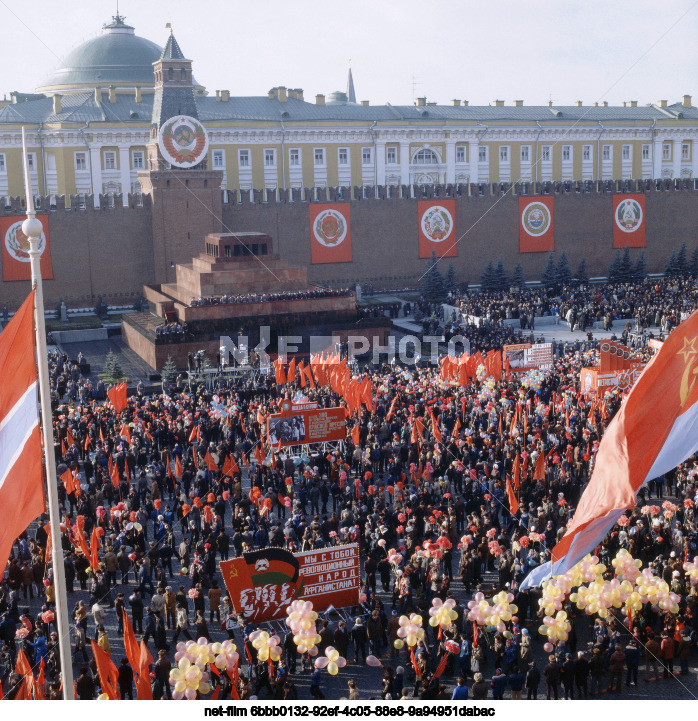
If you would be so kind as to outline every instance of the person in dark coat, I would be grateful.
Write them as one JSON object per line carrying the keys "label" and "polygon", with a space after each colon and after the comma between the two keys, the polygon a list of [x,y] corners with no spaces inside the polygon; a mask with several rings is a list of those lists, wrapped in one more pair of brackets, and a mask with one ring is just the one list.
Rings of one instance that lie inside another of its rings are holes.
{"label": "person in dark coat", "polygon": [[544,669],[543,673],[545,678],[546,686],[546,699],[551,700],[551,694],[556,701],[559,697],[559,686],[561,675],[561,670],[556,660],[555,656],[551,654],[549,657],[549,662]]}
{"label": "person in dark coat", "polygon": [[140,592],[137,588],[128,600],[131,607],[134,632],[142,634],[143,632],[143,622],[144,606]]}
{"label": "person in dark coat", "polygon": [[565,699],[573,700],[574,696],[574,670],[575,664],[571,653],[567,653],[561,668],[561,676]]}
{"label": "person in dark coat", "polygon": [[91,675],[89,674],[88,667],[84,666],[80,668],[80,675],[75,683],[78,700],[94,700],[96,687]]}
{"label": "person in dark coat", "polygon": [[527,691],[527,700],[536,700],[541,677],[540,671],[537,669],[535,661],[531,661],[525,679],[525,687]]}
{"label": "person in dark coat", "polygon": [[118,686],[121,699],[126,699],[127,697],[131,700],[133,700],[133,684],[134,676],[133,671],[126,658],[122,658],[118,671]]}
{"label": "person in dark coat", "polygon": [[578,695],[581,697],[588,698],[588,688],[589,664],[585,657],[583,651],[578,651],[578,657],[574,664],[574,677]]}
{"label": "person in dark coat", "polygon": [[366,628],[361,617],[358,617],[351,632],[351,639],[354,645],[354,662],[358,664],[360,656],[363,663],[365,663],[366,657],[366,645],[368,638]]}

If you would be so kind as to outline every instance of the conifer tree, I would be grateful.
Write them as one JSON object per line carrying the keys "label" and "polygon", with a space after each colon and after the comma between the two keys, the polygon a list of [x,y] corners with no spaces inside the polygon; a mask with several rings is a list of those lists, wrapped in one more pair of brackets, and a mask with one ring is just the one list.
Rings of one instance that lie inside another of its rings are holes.
{"label": "conifer tree", "polygon": [[429,266],[423,278],[421,289],[426,299],[432,301],[442,299],[445,294],[444,287],[444,280],[438,268],[438,260],[435,251],[432,251],[429,261]]}
{"label": "conifer tree", "polygon": [[582,258],[577,268],[576,275],[575,275],[577,283],[580,285],[587,285],[589,281],[586,270],[586,259]]}
{"label": "conifer tree", "polygon": [[110,350],[106,357],[102,375],[107,379],[113,381],[117,381],[124,377],[123,371],[120,365],[119,360],[115,353]]}
{"label": "conifer tree", "polygon": [[520,263],[517,263],[513,270],[513,274],[511,280],[511,285],[520,288],[525,288],[525,279],[522,267]]}
{"label": "conifer tree", "polygon": [[546,266],[541,277],[542,284],[547,288],[553,288],[556,283],[556,270],[554,258],[554,252],[549,252]]}
{"label": "conifer tree", "polygon": [[621,257],[619,268],[619,280],[622,282],[628,282],[632,280],[633,273],[633,269],[630,257],[630,251],[629,246],[626,246]]}
{"label": "conifer tree", "polygon": [[634,280],[642,280],[647,277],[646,260],[644,250],[640,255],[635,266],[634,273]]}
{"label": "conifer tree", "polygon": [[504,260],[500,257],[497,264],[495,271],[495,282],[496,290],[502,291],[507,289],[508,285],[508,279],[504,265]]}
{"label": "conifer tree", "polygon": [[490,260],[487,265],[483,274],[481,277],[481,289],[485,291],[491,291],[495,289],[495,278],[496,272],[492,260]]}
{"label": "conifer tree", "polygon": [[558,262],[556,270],[556,284],[560,287],[570,284],[571,279],[571,272],[566,254],[563,250]]}
{"label": "conifer tree", "polygon": [[175,382],[177,374],[177,368],[170,354],[168,357],[161,371],[161,376],[163,383],[167,383],[169,386]]}
{"label": "conifer tree", "polygon": [[458,286],[456,276],[456,271],[453,263],[450,263],[448,269],[446,277],[444,281],[445,288],[446,292],[455,292]]}

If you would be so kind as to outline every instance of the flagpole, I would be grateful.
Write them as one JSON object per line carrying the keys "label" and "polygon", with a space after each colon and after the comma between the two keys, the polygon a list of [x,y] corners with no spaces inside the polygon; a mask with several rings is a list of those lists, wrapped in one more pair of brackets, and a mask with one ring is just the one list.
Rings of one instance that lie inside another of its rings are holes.
{"label": "flagpole", "polygon": [[35,315],[37,363],[47,485],[52,548],[51,552],[56,603],[56,622],[59,638],[60,659],[63,699],[74,700],[72,660],[63,550],[61,540],[60,519],[55,458],[53,428],[48,365],[39,243],[43,228],[41,223],[36,217],[29,173],[25,131],[23,126],[22,135],[27,220],[22,223],[22,229],[28,240],[32,282],[35,292]]}

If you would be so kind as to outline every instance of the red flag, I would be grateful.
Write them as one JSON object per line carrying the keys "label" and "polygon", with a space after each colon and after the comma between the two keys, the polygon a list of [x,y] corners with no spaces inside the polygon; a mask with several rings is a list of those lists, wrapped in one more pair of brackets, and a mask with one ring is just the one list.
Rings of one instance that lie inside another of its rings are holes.
{"label": "red flag", "polygon": [[279,356],[273,363],[275,372],[275,379],[277,384],[282,385],[286,383],[286,378],[283,365]]}
{"label": "red flag", "polygon": [[167,456],[166,457],[166,469],[167,477],[171,479],[173,478],[173,476],[170,459],[169,455]]}
{"label": "red flag", "polygon": [[313,377],[312,371],[310,365],[306,366],[305,365],[304,371],[311,389],[315,389],[315,383]]}
{"label": "red flag", "polygon": [[204,461],[207,465],[208,471],[218,471],[219,469],[209,451],[207,449],[204,459]]}
{"label": "red flag", "polygon": [[119,488],[120,486],[120,479],[118,467],[116,464],[114,464],[111,473],[111,477],[112,483],[114,487]]}
{"label": "red flag", "polygon": [[295,357],[291,359],[291,360],[288,366],[286,381],[288,383],[295,382],[295,376],[296,368]]}
{"label": "red flag", "polygon": [[140,649],[128,615],[124,608],[122,615],[124,634],[124,645],[126,655],[133,670],[138,673],[140,665]]}
{"label": "red flag", "polygon": [[518,453],[517,454],[513,466],[513,479],[514,489],[518,491],[520,484],[520,457]]}
{"label": "red flag", "polygon": [[45,660],[42,656],[41,660],[40,665],[39,675],[36,680],[35,689],[35,700],[45,700],[44,690],[45,688]]}
{"label": "red flag", "polygon": [[60,477],[64,485],[67,494],[74,493],[75,489],[74,480],[72,472],[70,469],[67,469]]}
{"label": "red flag", "polygon": [[66,430],[66,440],[69,446],[73,446],[76,445],[75,442],[72,432],[70,428],[69,428],[67,429]]}
{"label": "red flag", "polygon": [[92,531],[90,543],[90,565],[93,569],[97,570],[99,563],[99,556],[98,551],[100,547],[100,543],[97,534],[97,527],[95,526]]}
{"label": "red flag", "polygon": [[0,451],[0,569],[4,569],[11,552],[14,541],[45,508],[43,488],[42,455],[39,426],[34,323],[33,319],[34,295],[33,290],[0,335],[0,376],[3,380],[0,384],[0,425],[2,429],[2,441]]}
{"label": "red flag", "polygon": [[116,412],[117,416],[127,407],[127,384],[124,382],[118,384],[107,391],[108,400],[112,403]]}
{"label": "red flag", "polygon": [[182,478],[183,474],[183,468],[178,455],[175,459],[175,473],[176,477],[181,478]]}
{"label": "red flag", "polygon": [[227,456],[224,462],[222,471],[222,475],[232,477],[234,473],[239,473],[240,469],[231,453],[229,456]]}
{"label": "red flag", "polygon": [[459,417],[457,417],[452,434],[453,438],[458,438],[459,433],[461,428],[461,422]]}
{"label": "red flag", "polygon": [[435,678],[438,678],[443,672],[445,670],[448,659],[448,651],[443,656],[437,668],[433,674]]}
{"label": "red flag", "polygon": [[545,459],[546,461],[544,450],[541,450],[535,462],[533,477],[533,480],[545,480]]}
{"label": "red flag", "polygon": [[358,422],[352,429],[351,433],[351,437],[354,445],[358,447],[360,443],[360,430]]}
{"label": "red flag", "polygon": [[121,437],[125,438],[128,442],[129,443],[131,443],[131,435],[129,426],[127,423],[123,423],[122,425],[119,433]]}
{"label": "red flag", "polygon": [[118,691],[118,670],[110,657],[110,655],[101,648],[96,641],[92,640],[91,643],[94,660],[97,667],[100,683],[103,692],[106,693],[110,700],[116,700],[120,699]]}
{"label": "red flag", "polygon": [[301,388],[305,388],[306,384],[305,368],[304,365],[303,360],[301,360],[298,365],[298,369],[299,371]]}
{"label": "red flag", "polygon": [[509,502],[509,506],[511,514],[514,515],[518,512],[519,508],[519,504],[513,489],[511,482],[508,477],[506,480],[506,489]]}

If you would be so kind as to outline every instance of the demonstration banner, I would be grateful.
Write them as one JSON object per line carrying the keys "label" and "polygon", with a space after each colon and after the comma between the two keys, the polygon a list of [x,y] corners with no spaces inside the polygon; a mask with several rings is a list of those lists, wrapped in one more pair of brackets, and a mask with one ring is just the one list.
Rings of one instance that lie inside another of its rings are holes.
{"label": "demonstration banner", "polygon": [[311,248],[311,262],[314,264],[344,262],[352,262],[352,255],[350,219],[350,203],[328,204],[316,204],[310,203],[309,208],[310,236]]}
{"label": "demonstration banner", "polygon": [[346,414],[344,408],[299,408],[295,403],[291,412],[269,415],[267,421],[268,442],[275,447],[279,445],[286,446],[344,440],[346,436]]}
{"label": "demonstration banner", "polygon": [[285,617],[287,606],[295,599],[312,600],[314,610],[320,612],[326,610],[331,606],[337,609],[358,605],[361,581],[358,544],[348,544],[294,554],[287,550],[279,548],[267,548],[249,553],[243,553],[243,557],[221,562],[220,569],[234,609],[252,623],[259,623]]}
{"label": "demonstration banner", "polygon": [[510,372],[521,372],[536,369],[548,369],[552,367],[553,360],[552,347],[552,343],[535,344],[526,343],[522,344],[507,345],[503,346],[503,360],[504,366],[508,362]]}
{"label": "demonstration banner", "polygon": [[630,195],[613,195],[613,248],[638,247],[646,247],[645,226],[645,196],[641,194],[634,194]]}
{"label": "demonstration banner", "polygon": [[418,201],[419,233],[419,258],[429,258],[433,250],[437,257],[457,257],[457,239],[455,223],[455,199],[447,199],[438,201]]}
{"label": "demonstration banner", "polygon": [[[10,281],[29,280],[31,276],[30,260],[28,254],[29,242],[22,230],[22,224],[26,218],[21,216],[0,217],[0,237],[2,241],[2,253],[3,281]],[[39,250],[41,254],[40,265],[43,280],[53,279],[53,274],[50,251],[48,225],[48,215],[43,214],[36,217],[42,222],[43,231],[39,240]]]}
{"label": "demonstration banner", "polygon": [[554,250],[553,203],[553,198],[548,196],[539,196],[535,197],[519,197],[519,211],[520,223],[519,231],[520,253],[541,252],[550,252]]}

